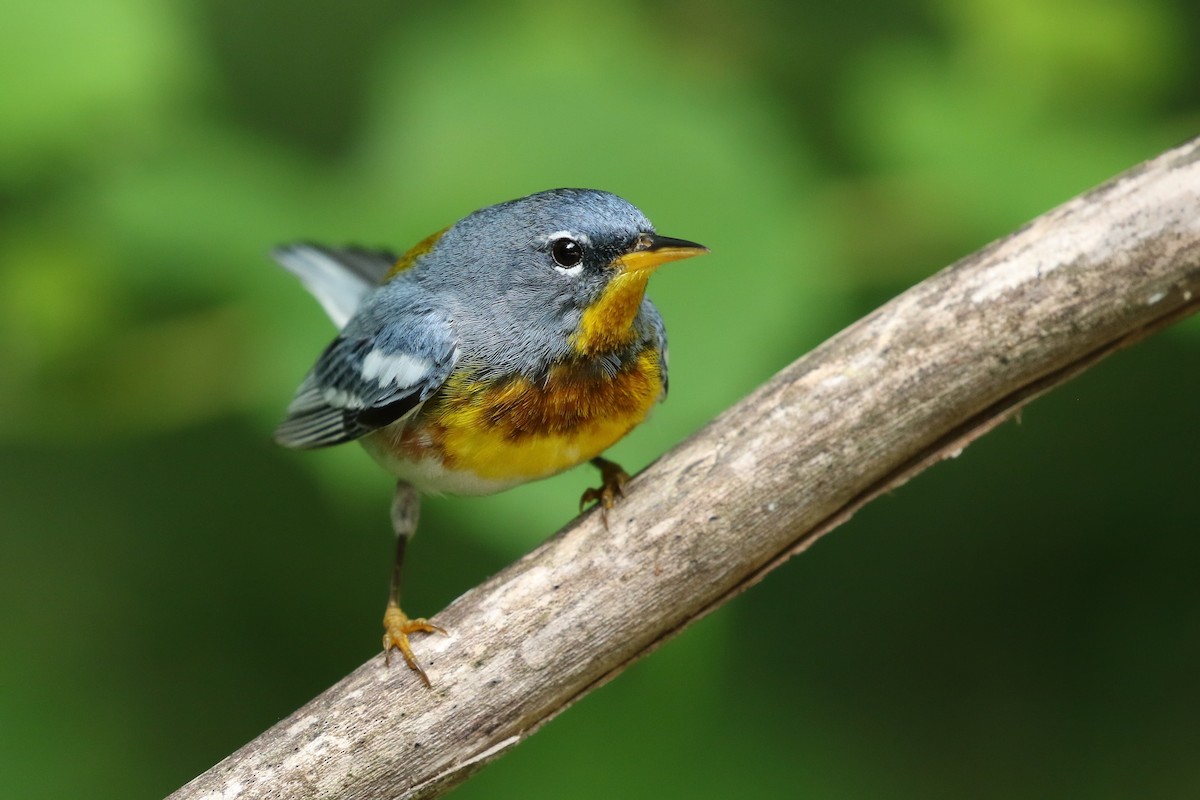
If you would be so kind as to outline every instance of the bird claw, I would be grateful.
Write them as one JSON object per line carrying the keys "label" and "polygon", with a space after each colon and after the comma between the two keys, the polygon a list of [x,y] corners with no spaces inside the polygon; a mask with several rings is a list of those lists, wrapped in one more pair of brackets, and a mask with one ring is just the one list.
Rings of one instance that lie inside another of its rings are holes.
{"label": "bird claw", "polygon": [[385,630],[382,641],[385,655],[385,665],[390,665],[390,656],[393,649],[399,650],[409,668],[416,672],[427,688],[433,688],[424,670],[416,660],[410,645],[409,634],[416,633],[439,633],[446,635],[447,631],[439,626],[433,624],[424,618],[409,619],[397,605],[389,605],[385,613],[383,623]]}
{"label": "bird claw", "polygon": [[602,483],[600,487],[586,489],[580,500],[581,513],[589,503],[596,503],[600,506],[605,528],[608,524],[608,513],[614,506],[616,499],[624,496],[624,488],[631,478],[617,463],[601,458],[596,458],[591,461],[600,470]]}

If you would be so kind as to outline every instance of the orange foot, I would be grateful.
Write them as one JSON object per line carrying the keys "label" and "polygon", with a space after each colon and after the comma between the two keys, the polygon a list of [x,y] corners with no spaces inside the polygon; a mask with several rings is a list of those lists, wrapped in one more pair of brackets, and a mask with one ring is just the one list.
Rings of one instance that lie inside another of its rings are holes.
{"label": "orange foot", "polygon": [[399,650],[409,668],[417,672],[426,687],[433,688],[425,672],[416,660],[409,642],[409,634],[418,632],[429,633],[435,632],[446,634],[446,630],[429,622],[425,618],[409,619],[399,607],[393,603],[389,603],[383,619],[385,631],[382,642],[385,654],[385,664],[390,664],[390,655],[393,648]]}
{"label": "orange foot", "polygon": [[602,510],[603,521],[606,527],[608,523],[608,512],[613,508],[616,498],[624,495],[624,487],[631,478],[617,463],[598,457],[591,460],[592,464],[600,470],[602,482],[601,486],[597,488],[590,488],[583,493],[580,502],[581,512],[588,503],[598,502]]}

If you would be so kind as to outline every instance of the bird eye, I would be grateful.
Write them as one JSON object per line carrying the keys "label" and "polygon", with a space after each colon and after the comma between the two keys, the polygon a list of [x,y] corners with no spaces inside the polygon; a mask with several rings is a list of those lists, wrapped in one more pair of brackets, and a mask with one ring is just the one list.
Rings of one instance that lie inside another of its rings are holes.
{"label": "bird eye", "polygon": [[579,243],[571,238],[564,237],[555,240],[551,247],[551,254],[558,266],[569,268],[580,264],[583,258],[583,250]]}

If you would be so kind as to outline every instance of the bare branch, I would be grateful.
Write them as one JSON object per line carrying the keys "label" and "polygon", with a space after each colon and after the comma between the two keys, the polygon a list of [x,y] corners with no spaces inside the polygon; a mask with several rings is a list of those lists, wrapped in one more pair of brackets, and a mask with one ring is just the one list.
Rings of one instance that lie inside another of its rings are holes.
{"label": "bare branch", "polygon": [[1181,146],[1040,217],[1017,232],[926,280],[809,353],[638,476],[604,528],[597,513],[579,519],[531,554],[460,598],[436,618],[452,636],[422,638],[415,646],[435,686],[430,692],[407,669],[386,669],[377,657],[172,796],[176,798],[408,798],[436,796],[526,737],[566,707],[850,517],[864,503],[951,454],[1013,414],[1020,406],[1106,356],[1195,311],[1200,301],[1200,138]]}

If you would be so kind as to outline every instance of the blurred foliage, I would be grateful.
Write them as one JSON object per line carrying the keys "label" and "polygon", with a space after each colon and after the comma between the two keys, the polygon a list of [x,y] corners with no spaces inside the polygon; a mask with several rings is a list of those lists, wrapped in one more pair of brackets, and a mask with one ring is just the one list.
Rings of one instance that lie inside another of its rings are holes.
{"label": "blurred foliage", "polygon": [[[0,530],[0,797],[159,797],[188,780],[373,654],[389,568],[388,481],[355,447],[303,455],[273,448],[268,435],[298,380],[332,333],[315,303],[264,255],[272,244],[297,238],[405,247],[477,207],[556,185],[598,186],[631,198],[667,233],[708,243],[712,256],[665,270],[651,284],[672,336],[672,398],[614,454],[638,469],[795,357],[896,292],[1076,193],[1194,134],[1200,119],[1200,11],[1182,0],[861,0],[817,6],[678,0],[401,6],[384,0],[16,2],[0,31]],[[608,686],[458,791],[462,797],[1180,797],[1200,792],[1194,712],[1200,702],[1200,545],[1194,516],[1198,326],[1189,323],[1108,361],[946,464],[863,511],[850,525]],[[408,608],[431,613],[565,523],[592,475],[579,471],[492,498],[428,500],[409,566]]]}

